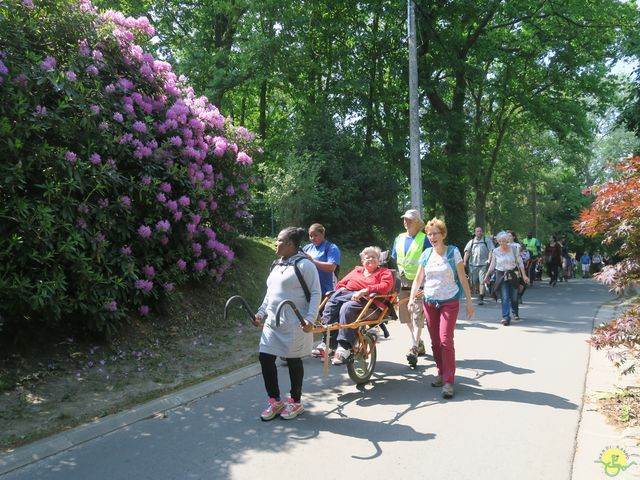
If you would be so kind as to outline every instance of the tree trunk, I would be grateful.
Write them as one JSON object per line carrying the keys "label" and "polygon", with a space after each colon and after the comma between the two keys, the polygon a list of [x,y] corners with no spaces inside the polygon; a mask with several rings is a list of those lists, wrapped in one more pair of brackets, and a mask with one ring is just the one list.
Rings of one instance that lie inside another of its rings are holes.
{"label": "tree trunk", "polygon": [[371,148],[373,135],[374,121],[374,112],[376,85],[376,78],[378,65],[379,51],[377,47],[377,37],[379,26],[379,14],[375,12],[372,28],[372,33],[373,39],[371,47],[371,58],[369,76],[369,89],[366,108],[366,122],[365,145],[365,149],[368,150]]}
{"label": "tree trunk", "polygon": [[532,216],[532,227],[533,235],[536,236],[538,228],[537,205],[537,188],[536,181],[532,179],[531,186],[531,194],[532,202],[531,200]]}
{"label": "tree trunk", "polygon": [[486,221],[487,223],[486,214],[486,204],[487,196],[486,192],[482,191],[481,189],[477,188],[475,191],[475,226],[479,226],[486,230]]}

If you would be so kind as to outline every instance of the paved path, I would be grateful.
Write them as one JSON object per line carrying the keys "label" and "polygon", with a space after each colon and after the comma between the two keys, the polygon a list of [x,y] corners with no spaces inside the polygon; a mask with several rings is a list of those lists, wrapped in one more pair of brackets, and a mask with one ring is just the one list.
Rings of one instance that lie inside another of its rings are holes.
{"label": "paved path", "polygon": [[[521,313],[523,320],[505,328],[499,324],[499,304],[490,303],[477,309],[473,321],[460,320],[456,332],[457,366],[455,399],[442,401],[439,390],[428,386],[435,371],[431,358],[421,358],[417,369],[411,370],[403,361],[409,332],[400,324],[390,324],[391,338],[381,342],[374,382],[359,389],[349,380],[343,367],[331,367],[329,376],[324,378],[319,360],[305,360],[304,401],[308,412],[293,421],[276,420],[264,423],[257,418],[265,399],[261,377],[253,376],[233,386],[137,422],[1,476],[2,480],[30,479],[210,479],[351,478],[539,480],[570,480],[589,354],[587,340],[600,305],[611,299],[605,288],[590,280],[576,280],[553,287],[539,283],[527,291]],[[280,369],[282,390],[289,388],[286,370]]]}

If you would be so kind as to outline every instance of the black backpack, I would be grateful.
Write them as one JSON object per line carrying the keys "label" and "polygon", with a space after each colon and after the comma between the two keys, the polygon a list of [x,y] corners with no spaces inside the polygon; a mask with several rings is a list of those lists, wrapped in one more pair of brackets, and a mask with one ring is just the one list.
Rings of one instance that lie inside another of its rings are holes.
{"label": "black backpack", "polygon": [[293,265],[295,274],[299,281],[304,292],[306,298],[309,303],[311,295],[309,289],[299,268],[297,264],[302,260],[306,258],[303,253],[297,253],[286,260],[280,259],[274,260],[270,268],[270,272],[277,266],[288,266]]}

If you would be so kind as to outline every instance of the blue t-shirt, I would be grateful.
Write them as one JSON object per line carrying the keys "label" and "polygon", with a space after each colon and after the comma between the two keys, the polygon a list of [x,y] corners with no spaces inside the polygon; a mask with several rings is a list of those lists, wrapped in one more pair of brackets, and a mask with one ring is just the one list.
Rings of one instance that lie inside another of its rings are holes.
{"label": "blue t-shirt", "polygon": [[581,257],[581,264],[589,264],[591,263],[591,259],[589,255],[585,254]]}
{"label": "blue t-shirt", "polygon": [[[318,247],[311,243],[303,247],[303,251],[311,256],[315,260],[323,262],[335,263],[336,265],[340,265],[340,250],[335,244],[331,243],[327,249],[328,240],[324,240]],[[317,269],[319,276],[322,295],[334,289],[334,272],[327,272]]]}

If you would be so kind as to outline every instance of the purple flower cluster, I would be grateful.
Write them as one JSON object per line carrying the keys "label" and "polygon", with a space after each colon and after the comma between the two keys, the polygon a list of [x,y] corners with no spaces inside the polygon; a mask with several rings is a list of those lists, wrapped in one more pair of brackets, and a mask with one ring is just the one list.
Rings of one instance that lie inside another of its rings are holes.
{"label": "purple flower cluster", "polygon": [[57,64],[57,60],[53,57],[47,57],[41,62],[40,67],[43,71],[50,72],[54,70]]}
{"label": "purple flower cluster", "polygon": [[141,225],[137,230],[138,235],[143,238],[147,238],[150,237],[152,232],[150,227],[149,227],[145,225]]}
{"label": "purple flower cluster", "polygon": [[[139,292],[155,294],[148,297],[156,299],[183,282],[206,273],[219,280],[233,259],[233,251],[221,242],[229,232],[235,232],[240,214],[245,215],[249,196],[248,166],[253,164],[251,143],[255,136],[244,127],[235,128],[206,97],[196,95],[185,77],[178,77],[168,62],[157,60],[137,42],[156,33],[146,17],[134,18],[110,10],[100,15],[89,0],[77,0],[86,28],[77,28],[76,44],[50,45],[34,52],[38,60],[26,69],[11,62],[19,56],[0,53],[0,84],[23,89],[34,95],[27,128],[40,122],[60,121],[62,127],[70,132],[68,144],[57,147],[56,159],[79,180],[77,189],[69,198],[83,198],[73,223],[92,243],[91,259],[100,254],[100,262],[114,279],[133,271],[142,272],[138,280],[127,282],[130,299],[114,284],[112,292],[95,304],[97,314],[122,315],[134,304],[142,316],[150,313],[151,305],[139,305]],[[70,114],[50,99],[72,94],[82,98],[86,113],[81,127],[64,117]],[[52,79],[41,87],[56,90],[55,95],[37,93],[31,86],[44,77]],[[50,12],[38,5],[37,14],[51,21]],[[35,13],[22,11],[23,20],[35,22]],[[33,8],[33,0],[22,0],[23,7]],[[77,135],[82,128],[83,140]]]}
{"label": "purple flower cluster", "polygon": [[143,279],[139,279],[134,282],[135,289],[141,290],[145,292],[150,292],[153,288],[153,283],[151,280]]}

